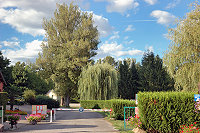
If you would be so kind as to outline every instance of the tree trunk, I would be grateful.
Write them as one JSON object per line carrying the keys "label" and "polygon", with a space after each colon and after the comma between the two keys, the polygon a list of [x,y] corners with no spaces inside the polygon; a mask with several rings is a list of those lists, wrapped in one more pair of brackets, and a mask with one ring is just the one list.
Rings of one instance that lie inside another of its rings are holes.
{"label": "tree trunk", "polygon": [[67,93],[67,96],[65,98],[65,102],[67,107],[69,107],[70,99],[70,97]]}
{"label": "tree trunk", "polygon": [[13,110],[14,102],[14,97],[10,97],[10,110]]}
{"label": "tree trunk", "polygon": [[61,96],[61,101],[60,105],[66,107],[68,107],[70,102],[70,98],[68,94],[67,96]]}

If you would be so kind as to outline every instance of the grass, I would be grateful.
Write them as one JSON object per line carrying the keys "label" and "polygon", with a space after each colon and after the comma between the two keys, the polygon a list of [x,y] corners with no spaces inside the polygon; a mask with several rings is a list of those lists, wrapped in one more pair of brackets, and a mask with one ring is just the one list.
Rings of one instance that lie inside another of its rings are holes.
{"label": "grass", "polygon": [[99,111],[97,112],[100,113],[105,119],[106,120],[111,123],[114,127],[116,129],[119,131],[121,132],[119,133],[133,133],[133,131],[131,130],[124,130],[124,121],[122,120],[118,120],[110,119],[110,115],[109,112],[105,112]]}

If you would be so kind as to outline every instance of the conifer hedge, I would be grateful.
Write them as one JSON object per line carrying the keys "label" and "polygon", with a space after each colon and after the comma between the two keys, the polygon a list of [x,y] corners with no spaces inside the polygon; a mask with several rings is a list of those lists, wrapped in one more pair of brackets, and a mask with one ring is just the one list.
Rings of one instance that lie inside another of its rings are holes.
{"label": "conifer hedge", "polygon": [[112,109],[112,113],[111,111],[112,117],[114,117],[116,119],[123,119],[124,117],[124,107],[134,107],[136,106],[135,101],[125,100],[115,99],[117,100],[84,100],[80,102],[81,106],[81,107],[89,109]]}
{"label": "conifer hedge", "polygon": [[143,124],[143,128],[148,131],[152,132],[175,133],[179,131],[180,127],[180,125],[188,125],[194,122],[199,122],[200,118],[200,113],[198,113],[194,112],[195,108],[194,93],[190,92],[142,92],[138,93],[138,101],[139,115]]}

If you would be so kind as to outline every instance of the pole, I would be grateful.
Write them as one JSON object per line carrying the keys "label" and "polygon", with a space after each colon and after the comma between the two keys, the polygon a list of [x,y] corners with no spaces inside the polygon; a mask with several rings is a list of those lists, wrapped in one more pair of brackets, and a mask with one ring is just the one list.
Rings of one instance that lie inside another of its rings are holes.
{"label": "pole", "polygon": [[54,109],[54,120],[56,120],[56,109]]}
{"label": "pole", "polygon": [[2,125],[4,125],[4,117],[3,119],[4,113],[4,109],[2,105]]}
{"label": "pole", "polygon": [[51,109],[50,116],[50,121],[52,124],[52,111]]}

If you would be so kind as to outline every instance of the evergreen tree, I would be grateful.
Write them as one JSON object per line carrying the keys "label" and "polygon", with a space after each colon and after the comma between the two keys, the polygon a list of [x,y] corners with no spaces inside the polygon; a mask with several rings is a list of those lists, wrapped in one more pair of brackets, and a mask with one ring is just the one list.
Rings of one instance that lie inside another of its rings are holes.
{"label": "evergreen tree", "polygon": [[160,57],[158,55],[155,57],[153,52],[147,51],[144,55],[142,59],[142,65],[139,70],[140,82],[140,90],[143,91],[163,91],[172,90],[174,89],[173,85],[173,81],[169,76],[165,69],[163,67],[162,59],[160,59]]}
{"label": "evergreen tree", "polygon": [[103,64],[96,63],[96,64],[92,66],[88,66],[87,68],[84,68],[80,76],[79,83],[79,89],[80,99],[83,100],[107,100],[112,99],[117,97],[118,91],[118,76],[117,72],[114,68],[114,67],[107,63],[101,63]]}
{"label": "evergreen tree", "polygon": [[72,96],[77,94],[77,88],[78,78],[81,72],[82,67],[88,64],[87,63],[91,61],[91,57],[96,55],[97,46],[99,42],[98,37],[98,33],[97,28],[92,25],[94,24],[93,19],[93,15],[86,12],[82,12],[79,7],[72,4],[70,6],[64,5],[58,5],[58,9],[55,11],[54,16],[51,20],[44,20],[44,28],[46,32],[46,44],[44,41],[42,48],[42,52],[37,60],[37,64],[39,65],[40,69],[44,71],[44,73],[54,81],[56,90],[62,97],[61,104],[69,106],[69,101]]}

